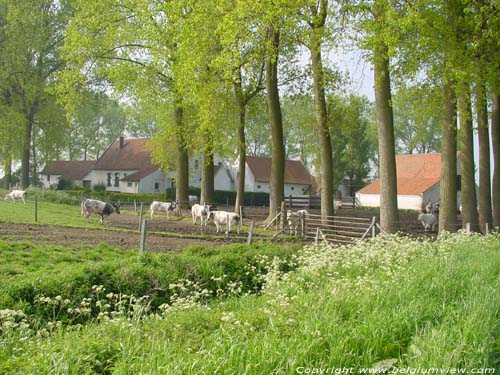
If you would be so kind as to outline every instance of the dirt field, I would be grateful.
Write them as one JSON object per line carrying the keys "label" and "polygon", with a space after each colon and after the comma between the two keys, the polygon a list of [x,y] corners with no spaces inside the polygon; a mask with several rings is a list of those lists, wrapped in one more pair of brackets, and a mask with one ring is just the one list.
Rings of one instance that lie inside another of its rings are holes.
{"label": "dirt field", "polygon": [[[0,240],[26,240],[38,243],[46,243],[77,247],[93,246],[104,243],[117,248],[130,249],[139,247],[139,232],[123,232],[115,229],[125,229],[129,231],[137,231],[140,217],[131,210],[123,210],[122,215],[112,215],[101,229],[73,228],[28,224],[0,224]],[[192,224],[189,211],[183,211],[183,219],[172,215],[169,220],[164,213],[156,215],[153,220],[148,220],[147,251],[157,252],[177,251],[194,244],[207,245],[220,245],[235,242],[244,242],[248,234],[245,227],[240,234],[232,233],[230,239],[226,238],[224,233],[216,234],[215,226],[211,223],[207,228]],[[411,235],[434,237],[436,233],[425,232],[421,224],[416,221],[417,213],[413,212],[400,211],[400,224],[402,232]],[[243,224],[248,225],[252,219],[258,224],[263,223],[268,214],[267,207],[253,207],[245,209],[245,218]],[[379,217],[378,211],[372,210],[359,210],[345,209],[336,211],[336,216],[347,217],[366,218]],[[269,239],[274,234],[273,230],[265,232],[261,230],[255,235],[256,239],[264,237]],[[218,207],[222,210],[232,211],[232,207]],[[319,214],[319,210],[310,210],[311,213]],[[94,216],[91,221],[97,222],[98,218]],[[145,212],[145,218],[149,219],[149,215]]]}

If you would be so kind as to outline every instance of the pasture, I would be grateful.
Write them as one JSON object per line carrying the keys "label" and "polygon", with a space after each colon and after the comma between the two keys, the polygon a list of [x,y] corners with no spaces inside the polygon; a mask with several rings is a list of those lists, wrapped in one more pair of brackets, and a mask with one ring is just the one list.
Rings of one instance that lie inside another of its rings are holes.
{"label": "pasture", "polygon": [[456,234],[431,242],[398,237],[382,238],[348,247],[309,246],[301,250],[269,244],[190,248],[179,254],[148,254],[144,259],[130,252],[104,247],[83,251],[21,243],[14,244],[0,243],[1,263],[11,265],[0,269],[0,277],[5,281],[0,288],[1,330],[0,353],[0,373],[79,374],[111,374],[130,373],[153,374],[291,374],[306,368],[373,368],[387,364],[399,368],[500,368],[500,238],[496,235],[487,236]]}

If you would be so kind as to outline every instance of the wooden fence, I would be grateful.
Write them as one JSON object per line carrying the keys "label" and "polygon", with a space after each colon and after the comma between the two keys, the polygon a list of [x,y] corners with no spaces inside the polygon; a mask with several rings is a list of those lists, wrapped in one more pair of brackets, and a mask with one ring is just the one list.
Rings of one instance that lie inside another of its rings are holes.
{"label": "wooden fence", "polygon": [[311,209],[312,208],[321,208],[321,199],[320,197],[305,195],[290,195],[285,198],[285,202],[288,209],[293,208]]}

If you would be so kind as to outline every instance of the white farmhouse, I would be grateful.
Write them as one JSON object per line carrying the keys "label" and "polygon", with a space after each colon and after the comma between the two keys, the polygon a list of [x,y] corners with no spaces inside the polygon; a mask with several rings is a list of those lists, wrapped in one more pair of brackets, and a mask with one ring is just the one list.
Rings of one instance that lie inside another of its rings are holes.
{"label": "white farmhouse", "polygon": [[76,186],[91,187],[91,172],[96,162],[95,160],[73,161],[66,161],[59,160],[48,163],[40,173],[40,180],[44,188],[49,188],[58,184],[59,180],[64,179],[70,181]]}
{"label": "white farmhouse", "polygon": [[[250,192],[270,192],[271,158],[265,157],[246,156],[245,186],[245,191]],[[290,160],[285,160],[285,196],[294,195],[301,195],[310,194],[312,186],[313,179],[309,172],[302,161]]]}
{"label": "white farmhouse", "polygon": [[[433,154],[423,154],[401,155],[396,155],[397,183],[397,194],[398,208],[401,209],[423,210],[427,202],[439,203],[440,182],[441,168],[441,154],[437,153]],[[375,207],[380,207],[380,180],[376,180],[356,192],[356,202],[358,206]],[[457,169],[458,181],[460,181],[460,158],[457,161]],[[458,185],[457,200],[457,209],[460,204],[460,185]]]}
{"label": "white farmhouse", "polygon": [[158,165],[153,164],[151,158],[151,154],[146,145],[149,139],[145,138],[128,138],[120,137],[107,148],[95,164],[91,174],[92,186],[100,185],[104,185],[107,191],[123,192],[130,193],[160,193],[164,192],[166,188],[173,185],[174,176],[172,172],[167,173],[163,172]]}

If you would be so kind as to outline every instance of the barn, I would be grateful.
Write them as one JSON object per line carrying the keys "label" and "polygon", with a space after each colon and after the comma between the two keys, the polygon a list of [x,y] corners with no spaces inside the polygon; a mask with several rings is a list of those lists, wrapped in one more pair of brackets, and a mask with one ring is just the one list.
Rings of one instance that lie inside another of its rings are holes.
{"label": "barn", "polygon": [[[423,210],[427,202],[439,203],[441,164],[441,153],[435,153],[433,154],[422,154],[400,155],[396,156],[398,207],[400,209]],[[380,207],[380,180],[376,180],[356,192],[356,202],[358,206],[367,207]],[[457,161],[457,185],[458,189],[457,196],[457,205],[460,205],[460,158]]]}

